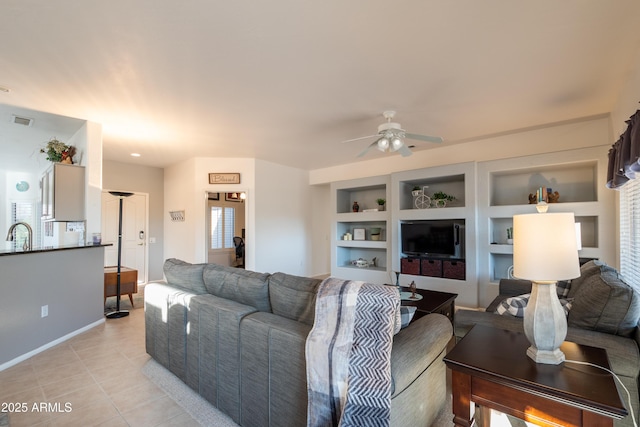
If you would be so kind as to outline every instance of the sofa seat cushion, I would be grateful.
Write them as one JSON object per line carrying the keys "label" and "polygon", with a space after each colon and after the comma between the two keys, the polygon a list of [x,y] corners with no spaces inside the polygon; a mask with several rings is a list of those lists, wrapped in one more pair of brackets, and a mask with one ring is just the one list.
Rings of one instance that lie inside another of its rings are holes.
{"label": "sofa seat cushion", "polygon": [[269,278],[269,294],[272,312],[277,315],[304,323],[309,326],[313,325],[315,314],[315,308],[317,289],[322,280],[296,276],[278,272],[273,274]]}
{"label": "sofa seat cushion", "polygon": [[591,261],[583,266],[585,270],[578,280],[574,279],[572,283],[571,292],[574,298],[572,308],[568,317],[568,325],[576,327],[629,337],[633,335],[640,316],[640,295],[630,286],[623,281],[616,270],[599,261]]}
{"label": "sofa seat cushion", "polygon": [[163,266],[163,270],[166,280],[169,285],[178,286],[182,288],[190,290],[197,294],[202,294],[207,292],[203,279],[203,271],[205,264],[192,264],[175,258],[171,258],[166,260]]}
{"label": "sofa seat cushion", "polygon": [[225,298],[247,305],[257,308],[260,311],[271,312],[271,307],[269,297],[268,283],[269,273],[261,273],[230,267],[210,263],[205,265],[203,273],[205,287],[208,292],[218,297]]}

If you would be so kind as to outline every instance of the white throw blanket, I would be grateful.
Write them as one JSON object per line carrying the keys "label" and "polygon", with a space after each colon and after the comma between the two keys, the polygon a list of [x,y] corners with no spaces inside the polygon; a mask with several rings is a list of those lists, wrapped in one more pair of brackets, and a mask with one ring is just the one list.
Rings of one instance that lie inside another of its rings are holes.
{"label": "white throw blanket", "polygon": [[306,356],[308,395],[308,408],[307,423],[308,427],[343,426],[388,426],[390,419],[391,393],[391,365],[390,360],[396,313],[400,303],[398,291],[393,286],[376,285],[362,282],[328,278],[319,286],[316,303],[315,321],[306,343]]}

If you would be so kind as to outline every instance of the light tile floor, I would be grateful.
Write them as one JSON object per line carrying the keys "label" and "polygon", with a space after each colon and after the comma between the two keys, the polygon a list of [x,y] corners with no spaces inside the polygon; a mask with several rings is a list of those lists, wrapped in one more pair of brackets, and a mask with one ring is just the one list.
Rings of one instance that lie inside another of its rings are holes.
{"label": "light tile floor", "polygon": [[[47,350],[0,373],[0,404],[14,411],[9,413],[10,426],[96,426],[100,425],[119,426],[199,426],[195,420],[140,371],[149,358],[144,348],[144,308],[130,309],[130,316],[118,319],[107,319],[105,323]],[[16,408],[25,408],[26,412],[15,412]]]}

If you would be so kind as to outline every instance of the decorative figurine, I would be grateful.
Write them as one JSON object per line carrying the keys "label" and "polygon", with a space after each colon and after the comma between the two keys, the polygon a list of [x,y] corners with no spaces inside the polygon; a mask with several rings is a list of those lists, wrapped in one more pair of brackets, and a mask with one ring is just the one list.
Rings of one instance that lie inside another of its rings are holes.
{"label": "decorative figurine", "polygon": [[410,290],[412,294],[411,293],[410,299],[418,299],[416,295],[416,290],[417,288],[415,282],[413,280],[409,286],[409,290]]}

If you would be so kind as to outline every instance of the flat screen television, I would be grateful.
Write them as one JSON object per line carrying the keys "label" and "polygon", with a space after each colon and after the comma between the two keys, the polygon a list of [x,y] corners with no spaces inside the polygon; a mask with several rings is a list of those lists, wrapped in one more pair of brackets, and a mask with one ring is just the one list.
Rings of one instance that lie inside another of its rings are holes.
{"label": "flat screen television", "polygon": [[423,221],[401,222],[401,238],[402,252],[408,255],[454,256],[460,255],[461,236],[460,231],[461,226],[460,221],[448,220],[428,220]]}

